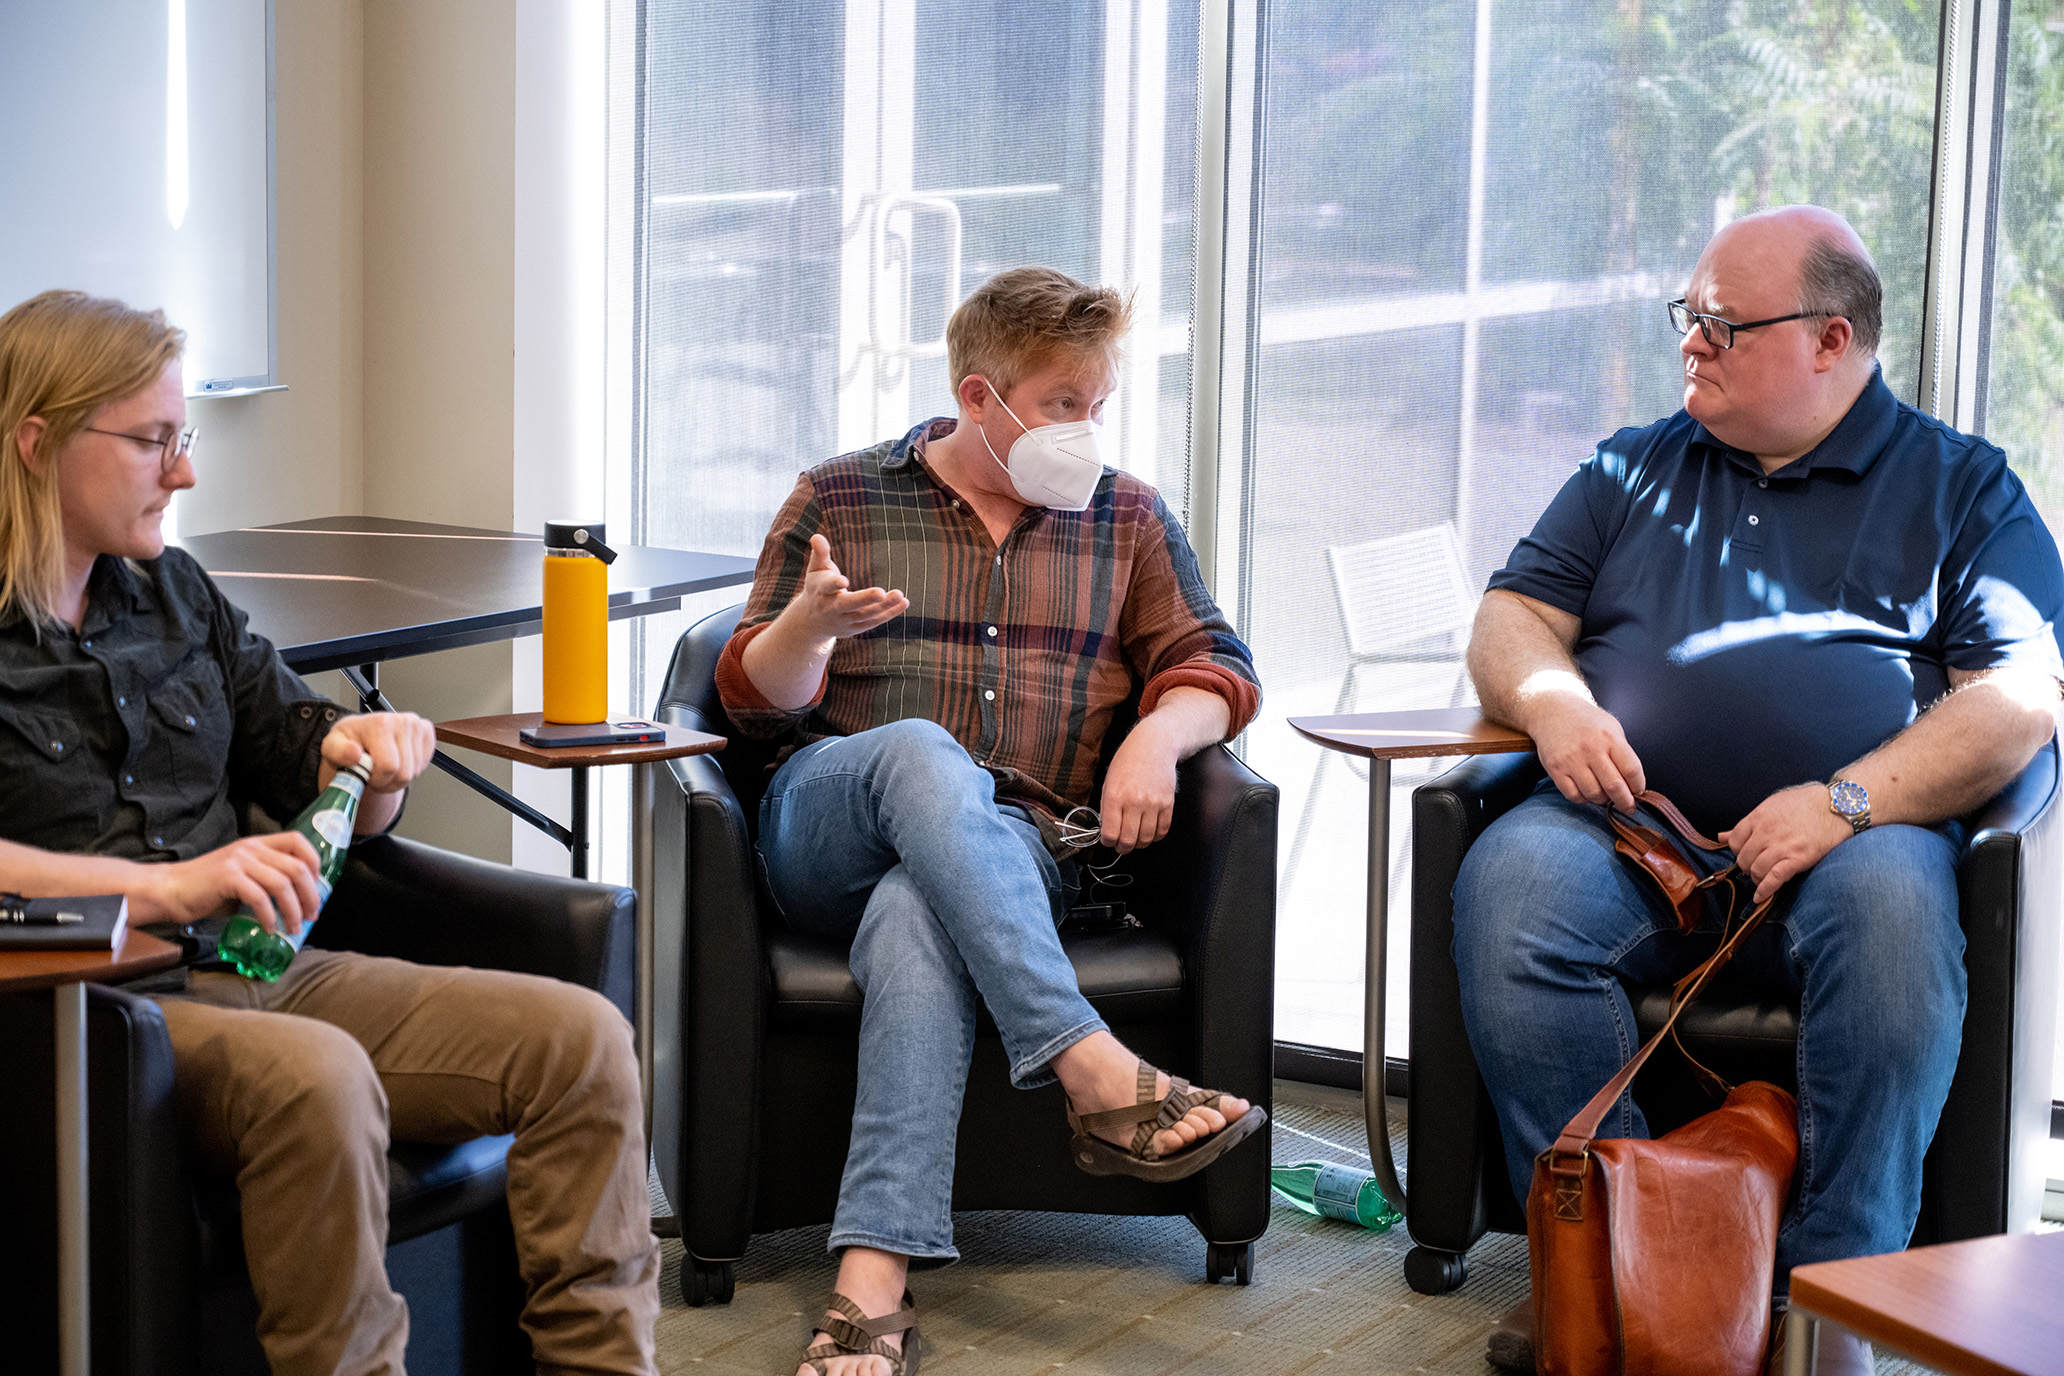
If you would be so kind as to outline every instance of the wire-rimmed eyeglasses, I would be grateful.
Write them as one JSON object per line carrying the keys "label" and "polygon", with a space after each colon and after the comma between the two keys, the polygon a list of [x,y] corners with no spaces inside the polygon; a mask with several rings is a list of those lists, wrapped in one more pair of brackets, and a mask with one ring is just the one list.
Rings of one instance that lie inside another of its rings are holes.
{"label": "wire-rimmed eyeglasses", "polygon": [[1681,335],[1688,334],[1695,323],[1707,342],[1717,348],[1725,350],[1733,347],[1735,333],[1789,321],[1824,317],[1827,312],[1801,312],[1749,322],[1736,323],[1718,316],[1692,311],[1685,299],[1681,298],[1668,303],[1667,307],[1673,328]]}
{"label": "wire-rimmed eyeglasses", "polygon": [[169,474],[182,458],[191,458],[197,441],[198,426],[188,426],[175,436],[163,438],[131,434],[88,426],[82,428],[89,432],[127,439],[137,444],[161,450],[161,475]]}

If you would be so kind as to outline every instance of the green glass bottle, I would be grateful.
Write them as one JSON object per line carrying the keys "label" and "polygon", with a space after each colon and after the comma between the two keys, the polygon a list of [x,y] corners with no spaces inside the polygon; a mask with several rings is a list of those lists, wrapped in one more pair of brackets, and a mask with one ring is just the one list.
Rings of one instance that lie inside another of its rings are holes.
{"label": "green glass bottle", "polygon": [[1271,1168],[1271,1187],[1291,1204],[1305,1213],[1354,1223],[1373,1232],[1384,1232],[1403,1218],[1390,1204],[1371,1172],[1356,1167],[1324,1162],[1311,1161]]}
{"label": "green glass bottle", "polygon": [[[359,763],[340,770],[326,789],[294,820],[291,829],[305,835],[320,859],[317,879],[318,909],[326,903],[341,872],[352,838],[356,814],[369,775],[367,764]],[[312,914],[305,917],[299,933],[267,932],[245,905],[228,921],[219,944],[220,955],[246,977],[270,982],[277,981],[297,954],[316,917]]]}

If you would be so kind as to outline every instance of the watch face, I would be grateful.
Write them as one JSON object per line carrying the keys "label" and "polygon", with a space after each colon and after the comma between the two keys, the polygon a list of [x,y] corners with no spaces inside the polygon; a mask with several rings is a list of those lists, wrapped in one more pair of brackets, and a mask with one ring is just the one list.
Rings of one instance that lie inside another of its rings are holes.
{"label": "watch face", "polygon": [[1852,818],[1863,815],[1868,809],[1868,794],[1860,784],[1844,780],[1830,786],[1831,807],[1840,815]]}

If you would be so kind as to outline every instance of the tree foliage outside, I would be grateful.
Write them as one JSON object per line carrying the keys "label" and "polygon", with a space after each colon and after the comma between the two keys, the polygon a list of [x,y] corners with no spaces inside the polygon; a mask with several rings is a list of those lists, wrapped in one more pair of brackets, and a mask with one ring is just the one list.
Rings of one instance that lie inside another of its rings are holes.
{"label": "tree foliage outside", "polygon": [[2022,2],[2013,6],[1999,221],[1993,285],[1993,313],[1985,427],[1988,437],[2002,446],[2054,529],[2064,512],[2064,4]]}
{"label": "tree foliage outside", "polygon": [[[1844,213],[1871,247],[1886,281],[1888,382],[1910,401],[1916,391],[1933,141],[1939,6],[1931,0],[1505,0],[1492,6],[1482,281],[1580,280],[1638,271],[1681,281],[1718,222],[1772,206],[1809,201]],[[1476,7],[1470,0],[1374,4],[1337,1],[1283,10],[1271,38],[1265,239],[1276,305],[1329,295],[1453,290],[1461,285],[1467,228],[1470,110]],[[1601,362],[1598,384],[1625,422],[1676,394],[1674,354]]]}

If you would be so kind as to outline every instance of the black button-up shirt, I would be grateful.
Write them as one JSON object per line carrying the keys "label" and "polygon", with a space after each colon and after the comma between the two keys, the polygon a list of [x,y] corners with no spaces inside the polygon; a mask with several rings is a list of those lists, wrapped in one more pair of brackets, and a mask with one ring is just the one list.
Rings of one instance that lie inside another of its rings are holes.
{"label": "black button-up shirt", "polygon": [[253,802],[276,819],[290,819],[316,796],[321,739],[344,711],[306,686],[185,552],[170,547],[158,560],[137,564],[102,555],[91,573],[82,627],[38,625],[18,615],[0,629],[0,838],[53,851],[163,861],[191,859],[237,839],[240,805]]}

